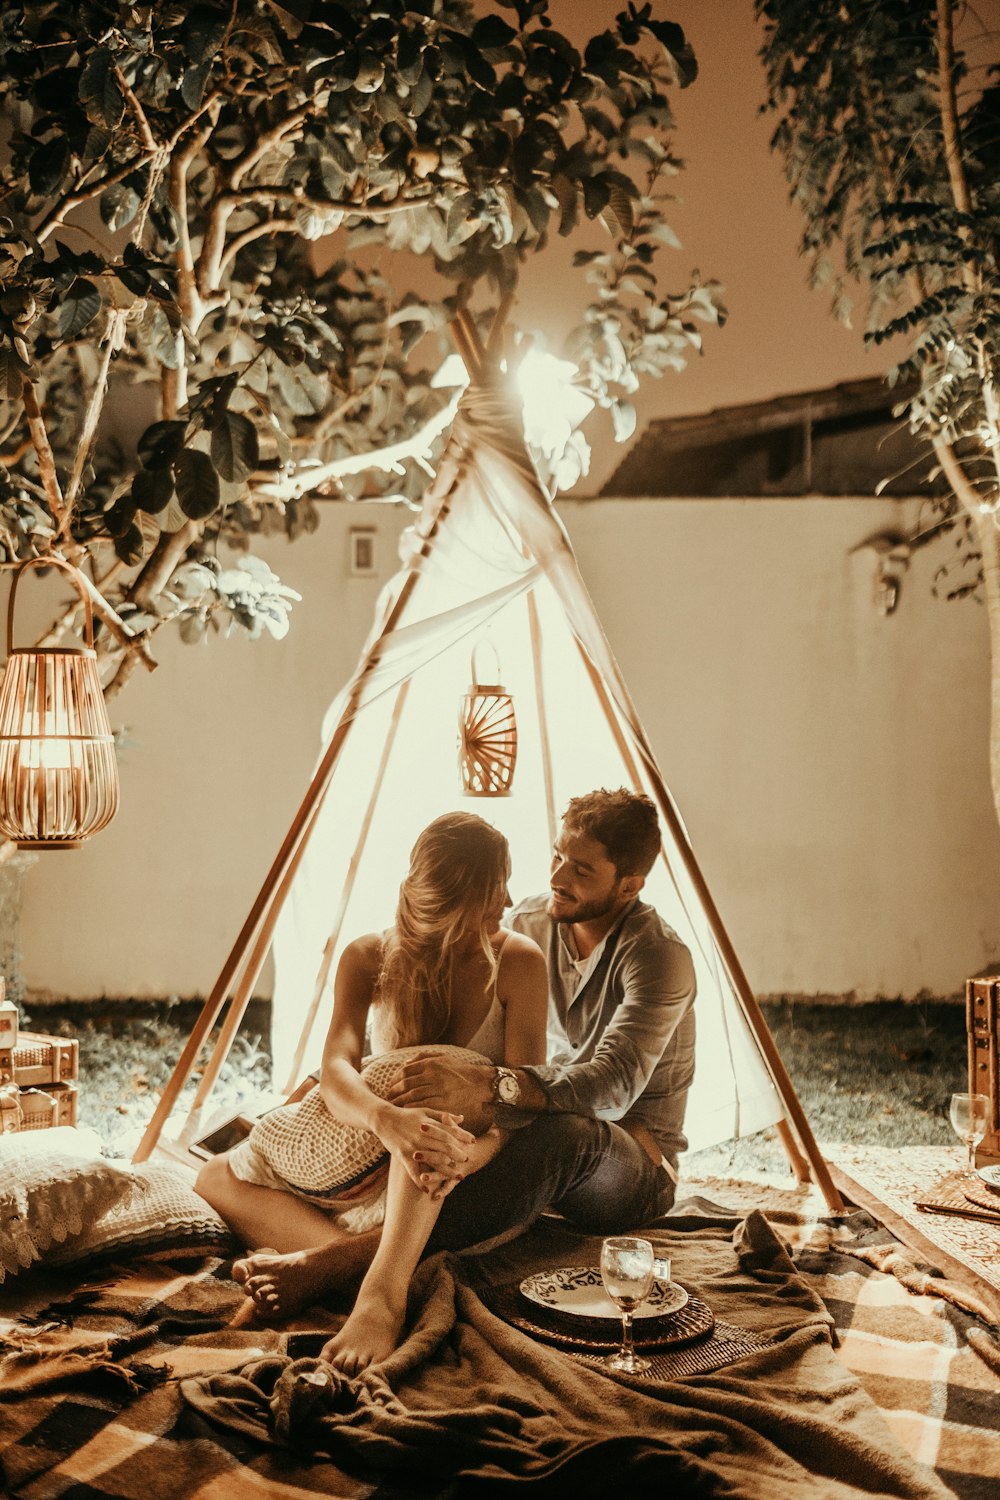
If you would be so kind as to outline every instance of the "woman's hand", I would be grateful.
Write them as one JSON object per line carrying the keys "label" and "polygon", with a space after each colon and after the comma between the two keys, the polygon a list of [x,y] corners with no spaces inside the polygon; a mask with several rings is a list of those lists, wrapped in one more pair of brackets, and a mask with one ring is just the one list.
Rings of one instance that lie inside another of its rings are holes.
{"label": "woman's hand", "polygon": [[399,1156],[414,1184],[423,1191],[428,1191],[421,1179],[427,1169],[421,1158],[431,1161],[439,1172],[461,1172],[469,1159],[470,1150],[477,1140],[474,1135],[462,1128],[460,1115],[421,1107],[403,1108],[386,1102],[374,1123],[375,1133],[391,1153]]}
{"label": "woman's hand", "polygon": [[497,1155],[508,1137],[508,1133],[500,1130],[494,1126],[477,1138],[469,1150],[464,1165],[456,1170],[456,1162],[443,1157],[442,1152],[422,1150],[417,1159],[424,1168],[420,1177],[421,1190],[429,1193],[433,1201],[441,1201],[464,1179],[482,1168]]}

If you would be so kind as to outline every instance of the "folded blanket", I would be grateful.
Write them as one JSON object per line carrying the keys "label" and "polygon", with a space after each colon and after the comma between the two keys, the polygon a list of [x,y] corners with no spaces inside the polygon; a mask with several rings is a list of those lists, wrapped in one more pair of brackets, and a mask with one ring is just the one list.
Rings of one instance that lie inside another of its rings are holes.
{"label": "folded blanket", "polygon": [[388,1483],[387,1494],[412,1494],[415,1475],[422,1493],[499,1493],[525,1483],[540,1492],[604,1497],[618,1490],[755,1500],[851,1500],[870,1495],[940,1500],[948,1492],[922,1475],[888,1433],[871,1401],[830,1350],[828,1313],[793,1269],[782,1243],[761,1214],[752,1214],[734,1235],[711,1221],[661,1221],[653,1230],[673,1255],[676,1277],[705,1300],[720,1319],[770,1335],[772,1344],[720,1370],[660,1383],[628,1381],[536,1341],[493,1315],[486,1305],[489,1288],[532,1270],[598,1262],[600,1242],[548,1225],[486,1257],[465,1261],[439,1256],[423,1265],[412,1287],[409,1331],[400,1349],[357,1379],[348,1379],[320,1359],[274,1355],[250,1362],[242,1370],[183,1380],[182,1396],[207,1424],[291,1455],[324,1455],[349,1474],[365,1473]]}

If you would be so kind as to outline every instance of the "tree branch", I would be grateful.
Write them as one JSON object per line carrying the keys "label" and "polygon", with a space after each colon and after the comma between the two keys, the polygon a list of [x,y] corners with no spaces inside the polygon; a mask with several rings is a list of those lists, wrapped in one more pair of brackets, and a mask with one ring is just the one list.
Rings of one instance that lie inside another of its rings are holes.
{"label": "tree branch", "polygon": [[234,207],[243,204],[275,201],[293,203],[298,207],[349,217],[377,218],[406,211],[414,207],[433,203],[438,200],[439,190],[435,187],[400,201],[395,200],[382,204],[365,199],[337,201],[315,198],[305,193],[301,187],[261,184],[226,192],[222,197]]}
{"label": "tree branch", "polygon": [[122,167],[93,183],[84,191],[80,187],[64,195],[34,229],[34,234],[43,244],[51,232],[60,226],[66,213],[97,196],[109,187],[117,184],[152,161],[155,153],[147,150],[136,157]]}
{"label": "tree branch", "polygon": [[74,463],[65,494],[65,509],[60,528],[61,535],[68,535],[69,520],[80,486],[84,470],[90,456],[107,392],[110,364],[115,352],[120,348],[127,314],[124,309],[116,309],[111,312],[108,322],[104,353],[81,429]]}
{"label": "tree branch", "polygon": [[266,154],[293,130],[299,127],[317,107],[321,107],[321,99],[330,97],[327,89],[324,95],[318,95],[296,110],[292,111],[259,137],[248,151],[234,163],[229,179],[231,188],[238,188],[249,171],[259,164]]}
{"label": "tree branch", "polygon": [[130,600],[146,606],[162,590],[190,547],[201,534],[202,528],[198,523],[189,520],[175,533],[162,533],[151,555],[129,592]]}
{"label": "tree branch", "polygon": [[975,486],[969,479],[951,443],[941,436],[934,436],[931,440],[936,455],[943,471],[957,499],[965,511],[978,520],[981,514],[980,496]]}
{"label": "tree branch", "polygon": [[306,466],[279,480],[254,486],[254,498],[282,501],[297,499],[340,477],[361,472],[369,468],[379,468],[386,472],[400,472],[406,460],[423,460],[428,457],[434,440],[451,425],[459,399],[459,393],[409,438],[379,449],[321,464]]}
{"label": "tree branch", "polygon": [[24,377],[22,381],[21,397],[33,446],[38,460],[39,472],[57,530],[61,531],[64,518],[64,502],[59,483],[55,460],[33,383],[29,377]]}
{"label": "tree branch", "polygon": [[128,83],[120,67],[116,62],[113,67],[116,78],[125,98],[135,117],[141,135],[148,151],[152,153],[157,153],[159,149],[144,111],[132,88]]}
{"label": "tree branch", "polygon": [[939,94],[946,166],[955,205],[962,214],[971,215],[972,203],[961,155],[961,141],[954,87],[955,60],[954,55],[951,0],[936,0],[936,42],[939,76]]}
{"label": "tree branch", "polygon": [[[86,575],[80,571],[80,576],[89,596],[94,614],[100,619],[126,652],[136,655],[148,672],[154,671],[159,665],[150,654],[144,633],[132,633],[114,609]],[[78,600],[60,621],[56,622],[38,643],[39,648],[56,644],[81,606]]]}
{"label": "tree branch", "polygon": [[246,245],[271,233],[283,233],[296,232],[298,227],[296,221],[291,219],[274,219],[263,221],[237,235],[226,248],[219,266],[220,273],[224,271]]}
{"label": "tree branch", "polygon": [[[973,204],[961,152],[961,137],[955,93],[955,66],[951,0],[936,0],[936,41],[939,76],[939,95],[946,165],[954,203],[959,212],[971,218],[973,211]],[[990,354],[983,339],[976,337],[974,341],[989,436],[985,446],[991,459],[1000,497],[1000,401]],[[963,279],[968,290],[974,294],[981,291],[981,281],[972,264],[964,262]],[[963,225],[958,232],[967,245],[971,237],[969,228]]]}

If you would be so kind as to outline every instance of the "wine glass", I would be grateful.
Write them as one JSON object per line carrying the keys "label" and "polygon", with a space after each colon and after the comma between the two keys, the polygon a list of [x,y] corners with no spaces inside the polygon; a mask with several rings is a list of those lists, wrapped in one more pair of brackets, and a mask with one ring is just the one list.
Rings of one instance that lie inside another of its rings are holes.
{"label": "wine glass", "polygon": [[603,1240],[600,1266],[603,1284],[607,1293],[620,1309],[622,1320],[622,1346],[616,1353],[607,1357],[604,1362],[609,1369],[628,1374],[643,1374],[651,1368],[649,1361],[636,1354],[633,1345],[632,1320],[635,1312],[649,1294],[654,1280],[654,1251],[650,1240],[633,1237],[614,1237]]}
{"label": "wine glass", "polygon": [[987,1096],[979,1093],[956,1093],[951,1096],[949,1116],[952,1127],[968,1147],[968,1167],[973,1172],[976,1166],[975,1153],[976,1147],[985,1135],[989,1116],[989,1101]]}

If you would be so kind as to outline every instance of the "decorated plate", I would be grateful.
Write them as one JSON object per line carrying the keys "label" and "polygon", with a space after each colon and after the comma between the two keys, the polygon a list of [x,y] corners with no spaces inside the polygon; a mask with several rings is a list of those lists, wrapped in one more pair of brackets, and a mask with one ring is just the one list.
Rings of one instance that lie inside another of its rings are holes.
{"label": "decorated plate", "polygon": [[[549,1272],[536,1273],[520,1283],[520,1292],[531,1301],[560,1314],[585,1318],[606,1320],[620,1318],[619,1309],[605,1291],[599,1269],[591,1267],[565,1267]],[[634,1314],[635,1320],[662,1317],[680,1311],[689,1301],[687,1291],[676,1283],[655,1279],[650,1294]]]}
{"label": "decorated plate", "polygon": [[995,1165],[984,1166],[977,1169],[977,1176],[991,1188],[1000,1191],[1000,1165],[994,1164]]}

